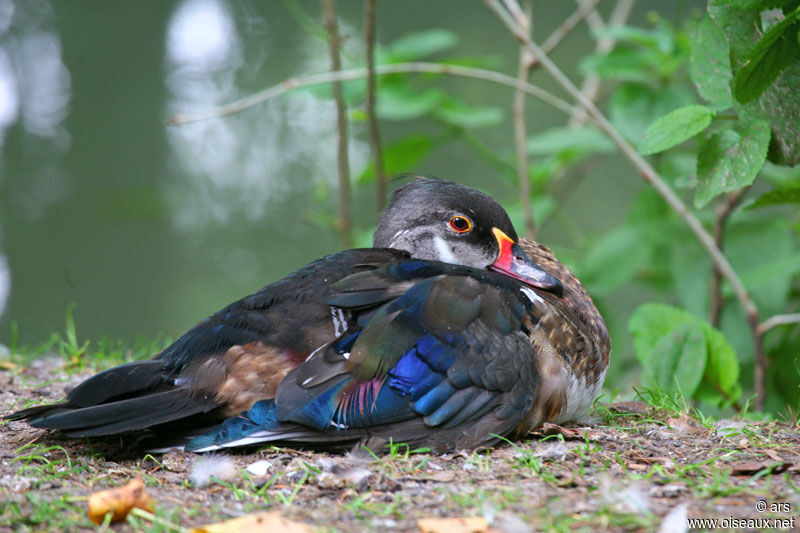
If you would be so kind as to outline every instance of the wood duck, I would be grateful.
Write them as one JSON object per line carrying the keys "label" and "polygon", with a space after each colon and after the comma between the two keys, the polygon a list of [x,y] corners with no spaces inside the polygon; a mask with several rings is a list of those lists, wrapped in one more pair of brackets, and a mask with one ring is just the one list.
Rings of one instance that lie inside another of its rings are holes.
{"label": "wood duck", "polygon": [[543,245],[519,240],[506,212],[489,196],[458,184],[433,177],[415,180],[397,189],[374,234],[374,248],[349,250],[323,257],[206,318],[151,360],[129,363],[101,372],[78,385],[62,403],[28,408],[5,417],[14,420],[26,420],[35,427],[57,429],[72,438],[145,431],[166,441],[178,436],[192,452],[276,441],[320,448],[345,448],[360,442],[378,452],[389,439],[438,451],[490,447],[502,438],[518,438],[544,421],[563,422],[584,414],[600,390],[608,364],[610,344],[605,324],[582,285]]}

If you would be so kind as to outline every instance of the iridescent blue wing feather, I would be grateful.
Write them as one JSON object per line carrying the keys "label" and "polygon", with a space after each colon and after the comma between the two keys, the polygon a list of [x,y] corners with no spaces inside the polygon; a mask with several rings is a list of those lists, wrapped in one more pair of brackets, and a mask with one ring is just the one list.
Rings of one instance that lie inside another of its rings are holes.
{"label": "iridescent blue wing feather", "polygon": [[[498,435],[507,434],[518,425],[532,405],[537,378],[532,350],[524,330],[526,300],[513,281],[487,272],[433,262],[412,261],[350,276],[337,283],[338,292],[329,297],[329,303],[343,307],[350,305],[371,316],[364,326],[344,333],[341,338],[288,374],[279,387],[276,396],[211,433],[190,444],[189,449],[200,450],[272,440],[300,442],[338,442],[378,438],[451,447],[474,447],[493,443]],[[262,411],[269,411],[272,417],[259,423]],[[502,310],[496,308],[500,298]]]}

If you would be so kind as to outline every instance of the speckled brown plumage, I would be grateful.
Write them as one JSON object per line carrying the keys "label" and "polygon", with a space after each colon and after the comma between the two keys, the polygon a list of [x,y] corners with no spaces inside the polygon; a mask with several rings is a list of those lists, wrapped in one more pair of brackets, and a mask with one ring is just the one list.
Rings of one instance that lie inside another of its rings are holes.
{"label": "speckled brown plumage", "polygon": [[[546,421],[565,421],[581,414],[588,405],[575,405],[575,390],[570,398],[570,386],[585,388],[588,403],[602,384],[609,363],[610,341],[605,323],[582,284],[553,254],[546,246],[521,238],[520,244],[527,255],[540,266],[561,280],[564,290],[561,298],[545,292],[537,291],[540,301],[531,308],[526,318],[531,340],[538,358],[536,364],[541,380],[536,401],[529,415],[517,429],[517,433],[521,434]],[[573,400],[572,405],[568,405],[568,400]]]}

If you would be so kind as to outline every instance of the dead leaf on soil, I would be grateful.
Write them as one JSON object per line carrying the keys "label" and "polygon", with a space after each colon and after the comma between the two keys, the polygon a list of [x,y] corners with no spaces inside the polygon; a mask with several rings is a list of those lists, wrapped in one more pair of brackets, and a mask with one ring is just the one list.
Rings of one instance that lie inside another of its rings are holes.
{"label": "dead leaf on soil", "polygon": [[594,430],[587,428],[572,429],[563,427],[559,425],[546,422],[534,429],[529,433],[535,436],[540,437],[560,435],[566,440],[583,440],[587,439],[592,442],[598,440],[598,433]]}
{"label": "dead leaf on soil", "polygon": [[767,470],[774,474],[781,473],[787,470],[793,464],[786,462],[754,461],[740,461],[731,464],[731,475],[738,476],[744,476],[756,474],[763,470]]}
{"label": "dead leaf on soil", "polygon": [[698,425],[695,419],[692,418],[685,413],[681,413],[679,417],[675,418],[669,418],[666,423],[680,436],[697,435],[706,431]]}
{"label": "dead leaf on soil", "polygon": [[489,531],[488,521],[481,517],[463,517],[461,518],[425,518],[417,521],[417,526],[421,533],[485,533]]}
{"label": "dead leaf on soil", "polygon": [[91,494],[88,501],[88,516],[92,522],[99,525],[103,522],[107,513],[113,512],[111,519],[112,524],[124,520],[133,508],[137,507],[147,511],[151,510],[150,499],[144,489],[142,478],[135,478],[127,484],[121,487],[101,491]]}
{"label": "dead leaf on soil", "polygon": [[259,533],[269,531],[279,531],[282,533],[310,533],[315,530],[309,525],[284,518],[278,511],[255,513],[226,521],[207,525],[192,530],[192,533]]}

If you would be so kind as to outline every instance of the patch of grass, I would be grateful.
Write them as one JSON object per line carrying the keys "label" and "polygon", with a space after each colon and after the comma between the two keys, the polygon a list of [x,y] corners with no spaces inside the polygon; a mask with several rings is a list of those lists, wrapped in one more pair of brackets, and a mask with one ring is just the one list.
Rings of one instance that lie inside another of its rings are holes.
{"label": "patch of grass", "polygon": [[430,448],[425,447],[412,449],[407,443],[396,443],[390,438],[388,443],[385,445],[387,453],[379,455],[367,447],[362,445],[361,448],[369,454],[373,459],[373,464],[380,465],[382,474],[398,474],[412,472],[424,469],[430,460]]}
{"label": "patch of grass", "polygon": [[32,479],[32,486],[36,488],[46,483],[78,475],[92,474],[82,461],[74,464],[65,448],[56,445],[50,446],[39,444],[28,444],[16,450],[17,456],[10,460],[10,464],[19,464],[17,475]]}
{"label": "patch of grass", "polygon": [[13,500],[4,496],[0,497],[0,523],[10,525],[14,531],[38,531],[42,530],[59,531],[72,531],[78,528],[95,528],[86,515],[84,498],[77,499],[66,495],[56,496],[41,494],[32,491],[26,493],[22,499]]}
{"label": "patch of grass", "polygon": [[47,341],[34,345],[19,345],[19,329],[16,323],[11,323],[11,334],[9,344],[9,359],[13,364],[25,366],[35,359],[49,354],[58,355],[64,359],[64,369],[68,375],[78,372],[91,372],[128,362],[150,358],[168,346],[172,341],[168,336],[159,336],[154,339],[139,338],[132,343],[103,338],[93,344],[90,340],[79,340],[73,313],[74,306],[70,305],[65,312],[65,327],[62,333],[53,333]]}
{"label": "patch of grass", "polygon": [[277,492],[277,497],[283,504],[285,508],[291,507],[299,492],[311,477],[315,477],[322,472],[318,467],[311,465],[304,461],[301,461],[301,468],[300,479],[296,482],[294,484],[291,491],[281,491]]}
{"label": "patch of grass", "polygon": [[562,532],[567,533],[576,531],[583,532],[605,531],[620,528],[627,531],[636,530],[654,531],[660,520],[654,514],[645,512],[635,512],[618,509],[613,506],[603,506],[596,510],[584,513],[562,512],[554,512],[550,509],[538,511],[535,516],[536,520],[536,529],[551,532]]}
{"label": "patch of grass", "polygon": [[409,504],[408,500],[403,496],[396,497],[387,502],[377,500],[374,492],[367,492],[359,495],[350,502],[344,505],[343,509],[352,513],[356,519],[363,521],[372,517],[391,517],[397,519],[402,519],[404,515],[403,507]]}

